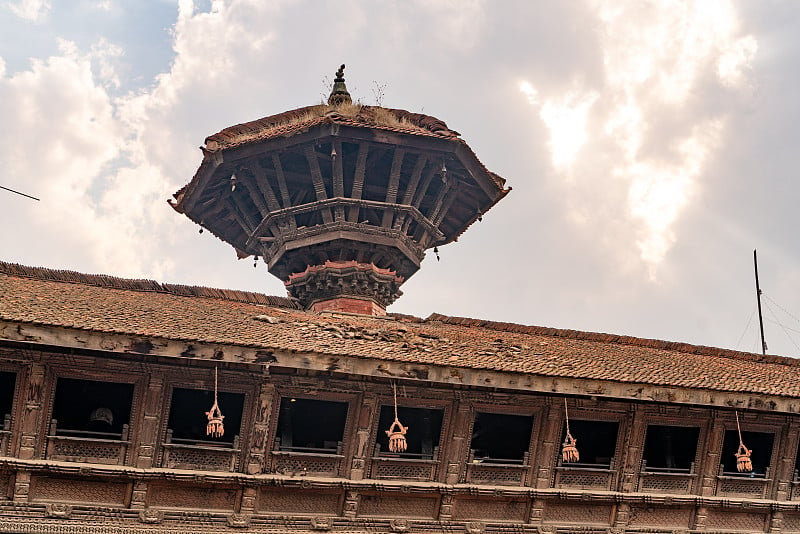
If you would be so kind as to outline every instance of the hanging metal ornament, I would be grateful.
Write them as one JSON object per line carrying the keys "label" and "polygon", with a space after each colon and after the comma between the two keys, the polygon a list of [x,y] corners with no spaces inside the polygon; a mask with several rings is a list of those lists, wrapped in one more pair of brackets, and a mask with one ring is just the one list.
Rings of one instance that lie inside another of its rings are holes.
{"label": "hanging metal ornament", "polygon": [[385,431],[389,439],[389,450],[394,453],[403,452],[407,450],[407,442],[405,437],[408,427],[404,427],[400,422],[398,416],[396,385],[397,384],[393,383],[394,413],[394,420],[389,429]]}
{"label": "hanging metal ornament", "polygon": [[579,462],[580,458],[579,452],[577,448],[577,440],[572,436],[570,432],[568,411],[567,404],[567,400],[565,397],[564,401],[565,409],[566,431],[565,439],[562,445],[562,458],[564,463],[574,463]]}
{"label": "hanging metal ornament", "polygon": [[735,455],[737,462],[737,471],[742,472],[752,472],[753,467],[751,458],[750,458],[752,451],[745,446],[742,439],[742,435],[739,422],[738,411],[735,412],[739,439],[739,446]]}
{"label": "hanging metal ornament", "polygon": [[214,403],[209,411],[205,412],[208,419],[207,430],[207,435],[217,438],[224,436],[224,426],[223,422],[224,416],[221,411],[218,404],[218,371],[215,366],[214,385]]}

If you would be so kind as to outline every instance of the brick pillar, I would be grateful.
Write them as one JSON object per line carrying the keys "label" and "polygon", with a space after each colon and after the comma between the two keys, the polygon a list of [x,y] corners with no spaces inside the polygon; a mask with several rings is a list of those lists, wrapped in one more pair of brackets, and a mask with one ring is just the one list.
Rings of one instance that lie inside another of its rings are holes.
{"label": "brick pillar", "polygon": [[138,433],[138,448],[135,465],[140,468],[150,468],[154,466],[162,409],[165,403],[164,394],[164,379],[162,374],[150,374],[144,395],[142,423]]}

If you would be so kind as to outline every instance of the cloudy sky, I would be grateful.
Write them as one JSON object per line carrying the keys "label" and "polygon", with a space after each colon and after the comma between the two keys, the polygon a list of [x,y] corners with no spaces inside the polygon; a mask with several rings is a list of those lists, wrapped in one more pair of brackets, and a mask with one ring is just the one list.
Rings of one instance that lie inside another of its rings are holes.
{"label": "cloudy sky", "polygon": [[370,1],[164,0],[0,0],[0,185],[41,198],[39,203],[0,189],[0,259],[23,264],[283,294],[282,284],[249,260],[237,261],[234,251],[171,210],[165,200],[191,178],[202,157],[198,147],[207,136],[227,126],[321,101],[339,63],[347,63],[347,84],[355,99],[437,116],[461,133],[487,166],[508,180],[514,191],[456,243],[442,248],[440,263],[430,254],[391,310],[425,317],[432,312],[573,329],[607,332],[758,351],[752,252],[757,247],[769,352],[800,357],[800,255],[797,166],[800,136],[800,4],[793,1],[578,1],[570,2],[462,0],[374,2]]}

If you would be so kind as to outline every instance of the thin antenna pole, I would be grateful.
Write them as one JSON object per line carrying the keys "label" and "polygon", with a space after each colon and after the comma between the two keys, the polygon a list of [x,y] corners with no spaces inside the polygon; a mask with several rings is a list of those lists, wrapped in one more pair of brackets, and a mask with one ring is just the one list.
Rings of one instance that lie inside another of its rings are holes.
{"label": "thin antenna pole", "polygon": [[0,190],[1,189],[23,196],[37,201],[40,201],[40,199],[24,193],[8,188],[9,187],[0,186]]}
{"label": "thin antenna pole", "polygon": [[767,346],[765,339],[763,321],[761,302],[761,298],[762,292],[760,288],[759,282],[758,271],[757,256],[757,252],[754,248],[754,262],[755,278],[757,297],[759,321],[761,340],[762,350],[762,354],[766,356]]}

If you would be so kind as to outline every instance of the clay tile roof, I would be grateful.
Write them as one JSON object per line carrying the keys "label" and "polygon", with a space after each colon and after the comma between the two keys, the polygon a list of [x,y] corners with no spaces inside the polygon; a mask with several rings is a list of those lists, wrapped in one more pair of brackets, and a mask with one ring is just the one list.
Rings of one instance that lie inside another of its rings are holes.
{"label": "clay tile roof", "polygon": [[423,319],[393,313],[383,318],[302,311],[286,297],[272,297],[256,293],[164,284],[147,280],[133,280],[0,263],[0,320],[187,341],[244,346],[299,353],[312,353],[442,367],[529,374],[543,377],[566,378],[800,398],[800,381],[797,377],[800,360],[663,341],[436,315]]}

